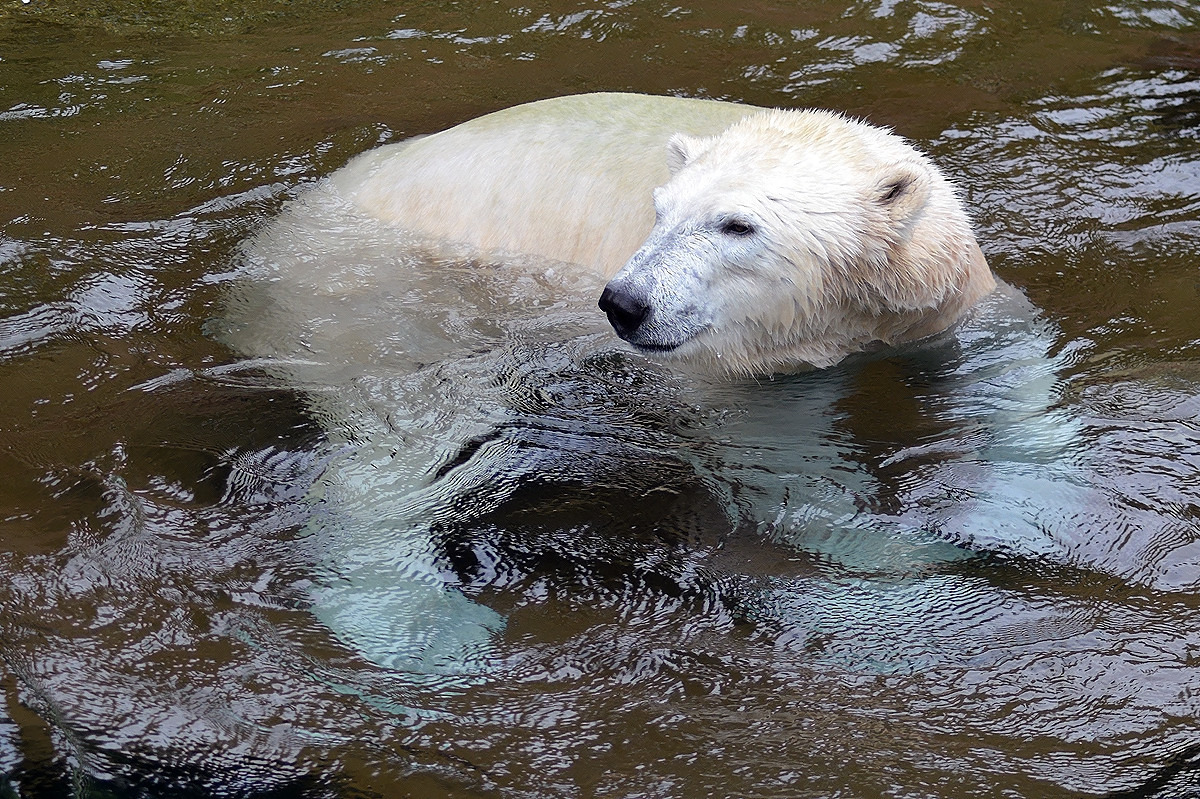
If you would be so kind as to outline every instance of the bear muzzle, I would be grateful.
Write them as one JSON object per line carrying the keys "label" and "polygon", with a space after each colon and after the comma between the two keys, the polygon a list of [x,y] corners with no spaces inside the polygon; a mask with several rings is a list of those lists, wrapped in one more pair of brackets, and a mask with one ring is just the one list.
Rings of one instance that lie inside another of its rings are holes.
{"label": "bear muzzle", "polygon": [[599,308],[605,312],[611,325],[618,336],[638,349],[647,352],[668,352],[676,349],[690,339],[695,332],[675,331],[678,335],[673,335],[669,327],[662,324],[662,320],[655,312],[650,298],[643,293],[630,289],[627,282],[613,280],[604,288],[598,303]]}

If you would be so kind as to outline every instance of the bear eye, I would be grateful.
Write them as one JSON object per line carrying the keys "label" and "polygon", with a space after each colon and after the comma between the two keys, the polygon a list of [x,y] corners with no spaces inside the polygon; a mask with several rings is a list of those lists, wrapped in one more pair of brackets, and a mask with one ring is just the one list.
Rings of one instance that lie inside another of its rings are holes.
{"label": "bear eye", "polygon": [[884,186],[884,192],[880,198],[882,203],[888,203],[894,200],[908,188],[910,181],[905,179],[901,179],[891,184]]}
{"label": "bear eye", "polygon": [[723,234],[741,237],[750,235],[755,232],[753,226],[746,222],[737,219],[724,222],[721,227],[721,231]]}

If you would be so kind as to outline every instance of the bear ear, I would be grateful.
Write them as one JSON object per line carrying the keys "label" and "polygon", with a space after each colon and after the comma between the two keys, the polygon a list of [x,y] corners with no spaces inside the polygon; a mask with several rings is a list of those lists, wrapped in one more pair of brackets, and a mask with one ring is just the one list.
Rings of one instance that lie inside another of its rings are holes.
{"label": "bear ear", "polygon": [[675,175],[687,165],[711,146],[711,141],[676,132],[669,140],[667,144],[667,165],[671,176]]}
{"label": "bear ear", "polygon": [[886,211],[897,228],[904,228],[914,219],[927,202],[931,189],[930,173],[918,163],[900,163],[893,165],[886,170],[886,177],[877,184],[877,201]]}

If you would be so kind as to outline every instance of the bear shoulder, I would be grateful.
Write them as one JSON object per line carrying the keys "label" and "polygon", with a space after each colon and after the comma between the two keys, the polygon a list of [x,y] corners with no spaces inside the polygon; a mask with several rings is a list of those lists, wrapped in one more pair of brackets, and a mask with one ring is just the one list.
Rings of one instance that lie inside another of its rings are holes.
{"label": "bear shoulder", "polygon": [[713,135],[758,109],[737,104],[681,98],[612,93],[596,93],[548,99],[502,110],[433,134],[382,147],[359,156],[332,177],[332,187],[361,210],[427,239],[464,245],[486,255],[520,254],[585,265],[606,278],[616,272],[640,245],[653,224],[652,190],[668,180],[665,147],[673,134]]}

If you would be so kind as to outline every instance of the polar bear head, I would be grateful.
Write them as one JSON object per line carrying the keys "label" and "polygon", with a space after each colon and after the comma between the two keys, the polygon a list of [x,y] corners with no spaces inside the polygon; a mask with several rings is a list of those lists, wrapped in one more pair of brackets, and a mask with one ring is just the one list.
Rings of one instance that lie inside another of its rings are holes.
{"label": "polar bear head", "polygon": [[607,285],[599,302],[617,333],[641,351],[672,353],[723,372],[759,374],[833,365],[854,352],[921,339],[949,327],[995,284],[953,188],[931,163],[896,134],[824,111],[765,111],[747,117],[711,139],[674,135],[666,150],[671,179],[653,193],[656,222],[646,241]]}

